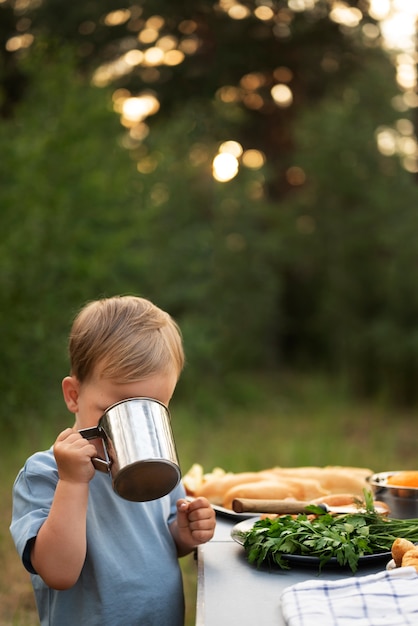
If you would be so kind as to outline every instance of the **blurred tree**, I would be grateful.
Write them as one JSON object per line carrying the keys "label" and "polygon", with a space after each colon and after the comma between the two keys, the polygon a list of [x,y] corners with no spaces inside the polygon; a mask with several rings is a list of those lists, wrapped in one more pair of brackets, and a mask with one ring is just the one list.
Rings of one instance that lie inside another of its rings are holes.
{"label": "blurred tree", "polygon": [[[0,286],[2,297],[0,312],[0,327],[3,338],[0,362],[0,386],[4,404],[4,419],[12,424],[18,415],[34,406],[42,406],[46,398],[59,397],[59,376],[67,367],[65,348],[69,322],[82,302],[97,294],[116,289],[112,269],[114,260],[120,253],[120,240],[128,237],[132,227],[132,217],[127,208],[132,202],[131,174],[135,169],[126,152],[118,147],[116,141],[120,127],[105,98],[81,79],[75,79],[71,53],[62,49],[52,63],[42,54],[33,54],[24,69],[29,77],[29,97],[19,104],[13,119],[0,123],[0,141],[2,148],[0,175]],[[112,238],[107,237],[109,232],[116,233]],[[32,81],[32,72],[39,78]]]}
{"label": "blurred tree", "polygon": [[[300,109],[311,106],[330,91],[341,91],[352,73],[367,63],[379,48],[379,31],[361,28],[370,21],[365,0],[352,1],[340,15],[327,0],[293,4],[283,0],[265,3],[250,0],[245,3],[179,0],[142,1],[128,6],[120,0],[91,1],[80,4],[70,4],[57,0],[20,4],[5,0],[0,7],[7,17],[2,23],[4,67],[15,67],[20,72],[18,56],[31,53],[32,38],[41,39],[49,46],[67,42],[74,45],[78,54],[80,67],[95,74],[96,83],[126,88],[134,95],[146,89],[154,90],[161,105],[159,116],[168,117],[188,101],[213,100],[239,106],[245,113],[241,125],[235,129],[235,138],[245,146],[261,149],[279,173],[271,182],[271,193],[278,197],[289,187],[282,173],[293,145],[293,125]],[[17,72],[11,90],[5,76],[3,110],[9,111],[15,99],[16,84],[22,83],[17,93],[23,93],[24,81]]]}
{"label": "blurred tree", "polygon": [[[391,106],[390,89],[395,96],[395,84],[390,83],[385,65],[371,64],[346,89],[342,99],[326,98],[318,109],[307,112],[299,119],[293,163],[307,178],[302,192],[287,197],[287,210],[293,214],[293,232],[289,237],[284,258],[288,277],[282,303],[285,324],[282,348],[287,362],[310,367],[324,365],[334,372],[339,372],[349,380],[351,387],[362,393],[382,395],[406,403],[417,402],[418,353],[417,348],[418,293],[415,287],[418,280],[418,221],[416,211],[418,190],[412,178],[395,159],[382,156],[376,149],[374,137],[379,131],[376,127],[376,110],[388,125],[395,122],[397,114]],[[410,126],[404,119],[406,132],[410,132]]]}
{"label": "blurred tree", "polygon": [[[0,32],[3,39],[1,144],[2,162],[0,193],[2,240],[0,246],[0,284],[4,298],[0,324],[5,341],[0,364],[2,395],[11,408],[40,401],[66,363],[62,349],[72,313],[88,298],[129,291],[150,297],[169,310],[183,326],[189,363],[186,374],[198,381],[215,374],[222,382],[228,369],[269,368],[285,363],[339,371],[359,390],[373,392],[382,387],[395,397],[410,399],[418,352],[412,327],[416,308],[412,296],[416,251],[415,186],[395,160],[380,156],[376,146],[376,127],[393,123],[401,114],[390,106],[397,89],[392,65],[380,49],[378,28],[362,29],[368,19],[364,2],[350,2],[353,27],[342,24],[324,0],[304,4],[306,11],[289,10],[288,3],[143,2],[127,8],[115,1],[70,5],[48,0],[36,6],[1,2]],[[225,139],[234,139],[242,148],[237,176],[226,184],[213,179],[212,160]],[[158,98],[159,112],[144,119],[118,121],[112,106],[120,113],[127,98],[145,93]],[[244,161],[250,147],[267,156],[264,166],[248,167]],[[9,386],[7,376],[13,370],[14,384]]]}
{"label": "blurred tree", "polygon": [[[21,415],[42,404],[48,389],[51,397],[60,398],[59,383],[68,366],[65,353],[66,337],[73,315],[87,299],[127,292],[146,296],[170,311],[180,323],[184,334],[188,361],[185,378],[195,383],[204,376],[221,376],[231,367],[275,360],[271,337],[275,324],[277,293],[277,246],[268,203],[262,198],[262,174],[249,170],[228,188],[213,180],[211,169],[199,154],[211,140],[210,110],[187,106],[171,122],[160,125],[150,135],[146,150],[139,146],[136,154],[123,149],[124,138],[117,117],[109,110],[110,95],[88,86],[82,76],[75,80],[73,56],[64,48],[51,59],[44,49],[28,58],[24,67],[29,77],[38,76],[37,81],[29,80],[28,96],[16,109],[14,119],[0,123],[0,139],[3,154],[0,178],[0,232],[0,286],[2,297],[0,328],[3,338],[0,362],[0,390],[6,410],[2,419],[13,424],[17,409]],[[137,171],[136,160],[144,168],[146,164],[159,163],[145,175]]]}

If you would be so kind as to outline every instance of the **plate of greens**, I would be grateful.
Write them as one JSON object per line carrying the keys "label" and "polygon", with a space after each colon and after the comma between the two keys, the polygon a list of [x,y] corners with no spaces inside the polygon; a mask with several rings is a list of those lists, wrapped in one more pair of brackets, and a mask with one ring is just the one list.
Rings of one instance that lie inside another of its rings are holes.
{"label": "plate of greens", "polygon": [[231,531],[231,537],[245,549],[248,561],[258,567],[265,566],[287,569],[294,567],[312,567],[320,570],[324,568],[348,568],[355,572],[360,566],[371,566],[381,561],[386,563],[391,557],[391,551],[385,548],[373,553],[358,553],[355,543],[335,537],[335,528],[331,530],[331,541],[326,532],[322,537],[316,534],[324,531],[318,528],[318,524],[314,524],[314,528],[308,527],[304,524],[313,524],[305,515],[300,515],[296,518],[289,516],[281,516],[280,521],[265,519],[247,519],[236,524]]}
{"label": "plate of greens", "polygon": [[251,520],[244,520],[235,525],[231,533],[232,538],[244,547],[249,563],[257,565],[277,566],[282,569],[288,569],[293,565],[314,565],[321,569],[326,566],[350,568],[353,573],[363,564],[369,565],[381,559],[386,561],[391,558],[391,548],[395,538],[402,537],[414,543],[418,543],[418,519],[392,519],[374,511],[372,494],[365,493],[366,510],[362,512],[333,515],[314,505],[310,506],[308,513],[295,516],[287,515],[270,518]]}

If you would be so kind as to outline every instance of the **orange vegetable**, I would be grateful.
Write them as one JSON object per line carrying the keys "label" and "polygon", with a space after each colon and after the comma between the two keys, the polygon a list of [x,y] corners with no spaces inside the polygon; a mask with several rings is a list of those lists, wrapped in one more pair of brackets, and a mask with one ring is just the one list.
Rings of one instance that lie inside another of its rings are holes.
{"label": "orange vegetable", "polygon": [[396,486],[407,487],[418,488],[418,471],[402,471],[388,477],[387,480],[387,484]]}

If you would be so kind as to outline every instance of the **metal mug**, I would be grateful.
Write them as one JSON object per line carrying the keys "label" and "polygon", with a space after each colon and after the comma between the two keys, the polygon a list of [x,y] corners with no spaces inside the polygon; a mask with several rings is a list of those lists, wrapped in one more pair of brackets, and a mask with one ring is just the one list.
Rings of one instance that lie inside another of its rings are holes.
{"label": "metal mug", "polygon": [[111,474],[113,490],[124,499],[137,502],[154,500],[167,494],[179,483],[181,476],[174,439],[171,428],[169,410],[165,405],[154,399],[143,397],[125,399],[109,407],[100,419],[97,427],[83,429],[78,432],[88,440],[102,438],[106,458],[95,457],[91,460],[96,469]]}

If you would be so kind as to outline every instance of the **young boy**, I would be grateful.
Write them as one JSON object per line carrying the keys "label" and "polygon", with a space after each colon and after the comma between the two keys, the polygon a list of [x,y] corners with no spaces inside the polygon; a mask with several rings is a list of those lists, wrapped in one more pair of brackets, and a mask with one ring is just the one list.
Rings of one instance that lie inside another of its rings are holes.
{"label": "young boy", "polygon": [[75,414],[75,424],[58,435],[53,448],[30,457],[16,479],[13,491],[13,514],[11,533],[24,565],[30,573],[42,625],[61,626],[78,624],[84,626],[181,626],[184,622],[184,606],[181,573],[177,559],[213,537],[216,515],[205,497],[188,502],[181,484],[165,497],[147,502],[133,502],[123,499],[113,491],[109,475],[95,471],[91,460],[100,453],[93,443],[83,438],[78,430],[95,426],[107,408],[117,402],[131,397],[149,397],[168,405],[184,364],[184,356],[180,331],[170,316],[147,300],[131,296],[122,296],[92,302],[83,308],[73,323],[69,345],[71,372],[62,382],[63,396],[69,411]]}

